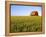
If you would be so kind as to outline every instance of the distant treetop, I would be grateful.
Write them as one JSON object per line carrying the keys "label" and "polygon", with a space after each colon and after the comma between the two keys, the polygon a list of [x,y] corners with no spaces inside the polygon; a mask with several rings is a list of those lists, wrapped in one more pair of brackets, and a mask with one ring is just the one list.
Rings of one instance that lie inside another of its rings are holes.
{"label": "distant treetop", "polygon": [[38,11],[32,11],[31,16],[38,16]]}

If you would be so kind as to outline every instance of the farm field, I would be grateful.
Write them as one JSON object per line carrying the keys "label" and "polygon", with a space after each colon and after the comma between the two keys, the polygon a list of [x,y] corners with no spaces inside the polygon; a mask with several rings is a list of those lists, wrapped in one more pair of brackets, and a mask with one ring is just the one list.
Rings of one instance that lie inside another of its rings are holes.
{"label": "farm field", "polygon": [[10,31],[11,33],[20,32],[41,32],[42,30],[42,26],[41,22],[42,24],[41,20],[41,16],[11,16],[11,20]]}

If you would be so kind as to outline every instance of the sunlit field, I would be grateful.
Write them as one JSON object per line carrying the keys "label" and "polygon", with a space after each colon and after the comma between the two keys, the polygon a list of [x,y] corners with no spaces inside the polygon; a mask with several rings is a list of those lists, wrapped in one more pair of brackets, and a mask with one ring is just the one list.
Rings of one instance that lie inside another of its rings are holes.
{"label": "sunlit field", "polygon": [[20,32],[41,32],[42,31],[41,27],[42,29],[42,25],[41,22],[42,24],[41,20],[41,16],[11,16],[11,23],[10,27],[11,25],[10,31],[11,33]]}

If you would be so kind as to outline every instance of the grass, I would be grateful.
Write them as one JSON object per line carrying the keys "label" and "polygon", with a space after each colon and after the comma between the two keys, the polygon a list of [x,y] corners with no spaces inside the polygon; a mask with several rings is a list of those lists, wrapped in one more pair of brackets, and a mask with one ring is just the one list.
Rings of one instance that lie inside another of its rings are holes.
{"label": "grass", "polygon": [[41,16],[11,16],[11,26],[10,31],[11,33],[20,32],[41,32],[42,30],[41,20]]}

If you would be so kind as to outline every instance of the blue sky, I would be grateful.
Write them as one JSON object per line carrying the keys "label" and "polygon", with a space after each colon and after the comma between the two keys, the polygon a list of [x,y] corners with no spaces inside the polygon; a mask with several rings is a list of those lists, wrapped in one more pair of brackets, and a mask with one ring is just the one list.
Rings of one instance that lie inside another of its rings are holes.
{"label": "blue sky", "polygon": [[40,10],[43,9],[39,6],[28,6],[16,5],[11,5],[11,16],[30,16],[31,12],[34,11],[38,11],[39,16],[41,16],[42,11]]}

